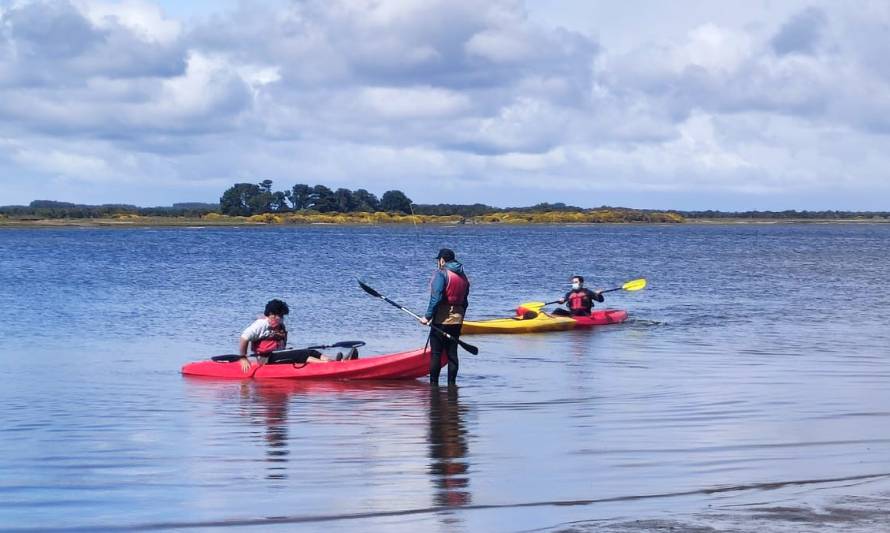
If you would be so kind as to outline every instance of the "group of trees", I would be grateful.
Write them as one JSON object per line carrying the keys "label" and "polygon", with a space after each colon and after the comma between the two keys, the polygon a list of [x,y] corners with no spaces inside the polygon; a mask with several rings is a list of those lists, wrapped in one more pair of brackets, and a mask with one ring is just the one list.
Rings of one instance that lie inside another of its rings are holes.
{"label": "group of trees", "polygon": [[305,184],[298,184],[285,191],[272,191],[272,180],[265,180],[257,184],[245,183],[236,184],[224,192],[220,200],[219,210],[223,215],[246,216],[268,213],[277,213],[303,211],[332,212],[348,213],[353,212],[375,212],[380,211],[410,213],[412,202],[403,192],[396,190],[386,191],[379,200],[376,195],[364,189],[351,190],[344,188],[339,188],[335,191],[323,185],[309,186]]}
{"label": "group of trees", "polygon": [[34,200],[27,206],[6,206],[0,207],[0,215],[17,218],[54,219],[108,218],[121,215],[188,217],[197,218],[211,212],[216,212],[219,208],[218,204],[204,203],[175,203],[171,206],[147,207],[142,207],[126,204],[103,204],[99,205],[79,204],[47,200]]}

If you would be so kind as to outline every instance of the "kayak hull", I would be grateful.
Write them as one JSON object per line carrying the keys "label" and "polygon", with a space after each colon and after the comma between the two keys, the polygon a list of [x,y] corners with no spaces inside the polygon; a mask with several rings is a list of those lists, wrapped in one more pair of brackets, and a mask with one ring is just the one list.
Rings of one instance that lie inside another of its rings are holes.
{"label": "kayak hull", "polygon": [[605,309],[601,310],[595,310],[588,316],[571,317],[575,324],[575,328],[581,328],[621,323],[627,320],[628,315],[627,311],[618,309]]}
{"label": "kayak hull", "polygon": [[524,319],[508,318],[479,321],[464,321],[461,330],[461,335],[468,334],[514,334],[540,332],[561,331],[575,328],[575,321],[568,317],[561,317],[551,316],[544,313],[539,313],[534,318]]}
{"label": "kayak hull", "polygon": [[559,331],[620,323],[625,321],[628,316],[626,310],[612,309],[595,310],[588,316],[571,317],[557,316],[541,312],[532,318],[508,318],[480,321],[464,321],[461,334],[514,334]]}
{"label": "kayak hull", "polygon": [[[429,374],[429,359],[431,355],[429,349],[417,349],[400,353],[343,361],[332,361],[325,363],[312,363],[296,364],[292,363],[259,365],[253,361],[248,372],[242,372],[240,362],[220,362],[209,360],[189,363],[183,366],[181,371],[183,375],[222,379],[291,380],[363,380],[386,379],[415,379]],[[440,362],[443,366],[448,361],[444,355]]]}

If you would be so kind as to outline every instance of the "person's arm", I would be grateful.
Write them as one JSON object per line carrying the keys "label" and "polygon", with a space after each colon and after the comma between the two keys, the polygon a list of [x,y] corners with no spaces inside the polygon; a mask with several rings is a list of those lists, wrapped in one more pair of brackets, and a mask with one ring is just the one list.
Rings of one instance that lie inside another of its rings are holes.
{"label": "person's arm", "polygon": [[239,351],[240,357],[239,361],[241,366],[242,372],[247,373],[250,368],[250,362],[247,356],[247,352],[248,346],[250,341],[242,336],[239,340]]}
{"label": "person's arm", "polygon": [[430,323],[434,315],[437,306],[442,300],[444,292],[446,276],[443,272],[439,271],[435,275],[431,284],[431,294],[427,310],[425,314],[423,323],[426,324]]}
{"label": "person's arm", "polygon": [[247,373],[250,367],[250,363],[247,354],[250,342],[257,339],[259,334],[259,328],[256,321],[254,322],[243,331],[239,339],[239,351],[240,357],[239,361],[243,372]]}
{"label": "person's arm", "polygon": [[587,291],[590,293],[590,297],[597,302],[604,302],[604,297],[602,294],[601,289],[594,291]]}
{"label": "person's arm", "polygon": [[560,297],[559,303],[562,304],[566,303],[568,301],[570,294],[570,292],[567,292],[561,299]]}

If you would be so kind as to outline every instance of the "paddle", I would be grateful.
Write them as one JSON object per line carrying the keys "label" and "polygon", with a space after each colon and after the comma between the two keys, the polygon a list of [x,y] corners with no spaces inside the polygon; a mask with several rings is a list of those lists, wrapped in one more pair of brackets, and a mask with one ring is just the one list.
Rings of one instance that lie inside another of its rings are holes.
{"label": "paddle", "polygon": [[[622,286],[600,291],[600,294],[622,290],[631,292],[640,290],[646,287],[647,283],[646,279],[642,278],[626,282]],[[559,303],[563,303],[559,300],[548,302],[527,302],[520,305],[521,307],[534,311],[539,309],[545,306]]]}
{"label": "paddle", "polygon": [[[296,351],[315,350],[330,348],[352,348],[366,345],[364,341],[341,341],[333,344],[312,346],[300,349],[296,348],[289,348],[270,352],[264,355],[268,356],[270,361],[281,355]],[[225,354],[211,357],[211,360],[219,362],[235,362],[242,357],[237,354]]]}
{"label": "paddle", "polygon": [[[378,292],[360,280],[358,280],[358,283],[362,289],[370,295],[381,299],[415,318],[420,321],[421,317]],[[464,349],[468,352],[474,355],[477,355],[479,351],[477,347],[455,338],[451,335],[437,327],[429,324],[429,327],[433,330],[441,334],[449,340],[455,340]]]}
{"label": "paddle", "polygon": [[600,293],[615,292],[613,291],[623,290],[631,292],[640,290],[646,287],[647,283],[646,279],[641,278],[626,282],[622,286],[615,288],[600,291]]}

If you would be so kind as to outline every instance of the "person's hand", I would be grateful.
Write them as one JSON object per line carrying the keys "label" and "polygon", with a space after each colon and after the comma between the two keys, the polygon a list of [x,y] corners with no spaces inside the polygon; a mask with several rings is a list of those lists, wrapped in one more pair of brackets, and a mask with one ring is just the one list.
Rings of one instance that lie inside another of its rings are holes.
{"label": "person's hand", "polygon": [[565,298],[560,298],[558,301],[559,304],[564,304],[565,302]]}
{"label": "person's hand", "polygon": [[246,374],[247,373],[249,372],[250,368],[251,365],[249,360],[246,356],[242,356],[239,360],[242,372]]}
{"label": "person's hand", "polygon": [[429,325],[431,320],[425,317],[421,317],[419,320],[419,322],[423,325]]}

